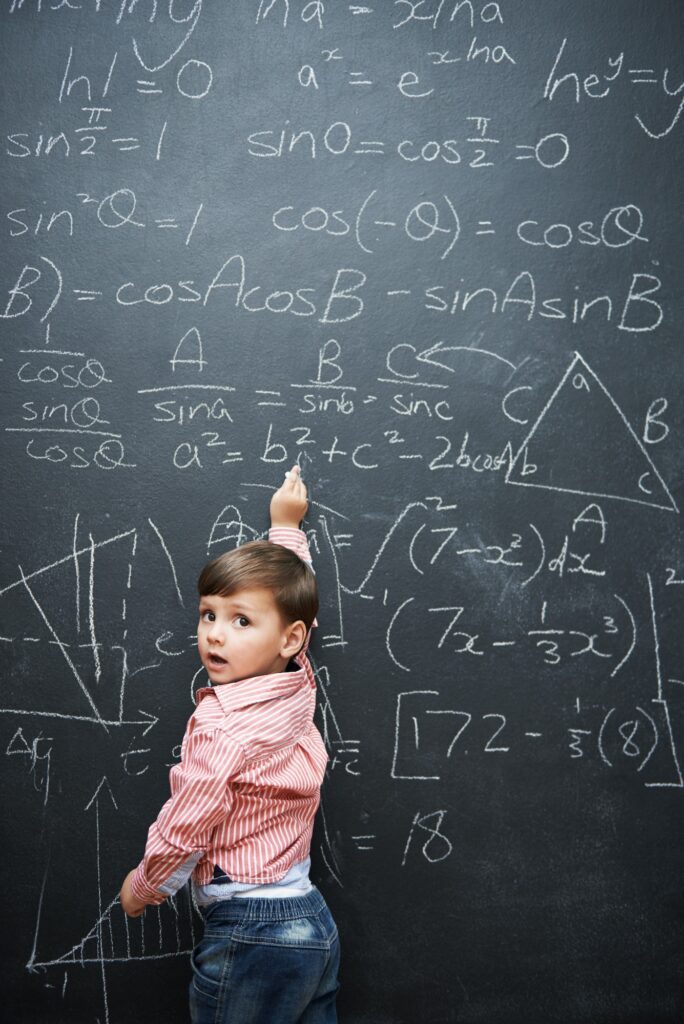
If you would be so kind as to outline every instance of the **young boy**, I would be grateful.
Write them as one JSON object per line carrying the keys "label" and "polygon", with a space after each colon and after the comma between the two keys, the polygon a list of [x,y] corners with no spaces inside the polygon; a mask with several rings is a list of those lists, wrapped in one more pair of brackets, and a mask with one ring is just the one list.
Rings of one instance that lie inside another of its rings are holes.
{"label": "young boy", "polygon": [[308,507],[307,492],[296,465],[271,499],[269,541],[249,542],[208,562],[199,577],[198,651],[212,685],[196,691],[196,708],[187,725],[179,762],[170,771],[171,796],[149,830],[144,859],[124,880],[119,900],[126,914],[139,917],[147,904],[160,904],[192,875],[193,896],[205,923],[204,936],[193,952],[190,1004],[192,1024],[331,1024],[335,1022],[339,944],[335,924],[320,892],[308,881],[310,842],[328,755],[314,723],[315,682],[306,651],[319,604],[306,536],[298,527]]}

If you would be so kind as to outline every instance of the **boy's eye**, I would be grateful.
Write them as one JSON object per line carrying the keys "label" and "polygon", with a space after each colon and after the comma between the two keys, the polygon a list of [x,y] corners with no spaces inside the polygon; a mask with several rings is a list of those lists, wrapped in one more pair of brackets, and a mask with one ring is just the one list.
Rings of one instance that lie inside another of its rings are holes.
{"label": "boy's eye", "polygon": [[203,610],[200,614],[201,619],[204,621],[213,622],[215,617],[213,612],[209,610]]}
{"label": "boy's eye", "polygon": [[237,616],[236,621],[240,627],[244,627],[249,625],[249,620],[243,615],[239,615],[241,616]]}

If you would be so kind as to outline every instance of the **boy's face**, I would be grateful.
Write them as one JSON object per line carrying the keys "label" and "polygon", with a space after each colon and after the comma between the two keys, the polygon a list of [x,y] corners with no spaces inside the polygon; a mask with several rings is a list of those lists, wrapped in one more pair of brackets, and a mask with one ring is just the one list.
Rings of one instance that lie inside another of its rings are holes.
{"label": "boy's face", "polygon": [[244,589],[227,597],[213,595],[201,597],[199,607],[198,646],[200,657],[212,683],[223,684],[250,677],[283,671],[290,656],[298,650],[299,643],[292,641],[293,624],[285,624],[269,589],[259,587]]}

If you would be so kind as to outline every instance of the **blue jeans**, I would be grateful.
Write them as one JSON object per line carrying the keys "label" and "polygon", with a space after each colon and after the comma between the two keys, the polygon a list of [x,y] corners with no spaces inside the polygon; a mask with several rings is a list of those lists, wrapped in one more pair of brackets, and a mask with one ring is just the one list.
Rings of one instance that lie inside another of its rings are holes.
{"label": "blue jeans", "polygon": [[191,959],[193,977],[190,986],[190,1010],[192,1024],[336,1024],[336,999],[340,953],[336,926],[321,893],[315,888],[303,896],[267,899],[239,898],[218,901],[200,909],[205,922],[204,936],[193,951]]}

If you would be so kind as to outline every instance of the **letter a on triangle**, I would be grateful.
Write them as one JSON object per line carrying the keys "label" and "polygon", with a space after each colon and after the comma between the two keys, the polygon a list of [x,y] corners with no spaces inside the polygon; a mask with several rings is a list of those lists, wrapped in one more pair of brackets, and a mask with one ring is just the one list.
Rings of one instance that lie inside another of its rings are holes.
{"label": "letter a on triangle", "polygon": [[579,353],[575,357],[522,443],[510,465],[506,478],[507,483],[561,492],[621,500],[676,512],[680,511],[644,446],[613,397]]}

